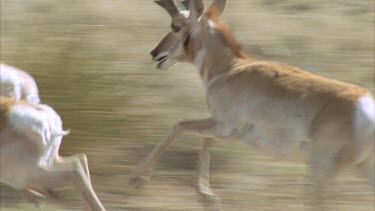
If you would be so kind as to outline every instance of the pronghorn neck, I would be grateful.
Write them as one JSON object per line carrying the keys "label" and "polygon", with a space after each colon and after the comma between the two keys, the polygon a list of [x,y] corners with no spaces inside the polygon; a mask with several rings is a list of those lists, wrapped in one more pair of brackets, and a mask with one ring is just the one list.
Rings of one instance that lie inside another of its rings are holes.
{"label": "pronghorn neck", "polygon": [[215,46],[213,50],[208,46],[203,46],[197,51],[195,56],[194,63],[200,75],[202,81],[206,87],[210,84],[212,80],[214,80],[220,75],[230,70],[234,62],[238,57],[228,49],[224,47],[222,49]]}
{"label": "pronghorn neck", "polygon": [[200,44],[194,46],[194,61],[195,65],[199,72],[202,80],[206,87],[216,78],[226,72],[229,71],[237,59],[249,58],[241,49],[228,27],[217,20],[207,20],[207,27],[203,27],[204,32],[200,32]]}

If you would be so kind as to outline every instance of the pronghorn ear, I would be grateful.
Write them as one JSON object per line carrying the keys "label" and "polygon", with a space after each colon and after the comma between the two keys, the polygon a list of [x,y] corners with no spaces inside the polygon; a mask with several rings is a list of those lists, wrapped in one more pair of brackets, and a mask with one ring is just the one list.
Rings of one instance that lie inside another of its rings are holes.
{"label": "pronghorn ear", "polygon": [[207,11],[206,13],[208,17],[214,19],[219,17],[223,12],[226,4],[226,0],[214,0],[214,1]]}
{"label": "pronghorn ear", "polygon": [[202,0],[183,0],[182,3],[185,7],[187,10],[191,10],[190,5],[191,7],[191,1],[193,1],[195,5],[195,9],[197,12],[199,18],[203,13],[204,11],[204,5]]}
{"label": "pronghorn ear", "polygon": [[162,7],[170,14],[172,18],[176,16],[180,13],[180,9],[179,9],[175,0],[154,0],[155,3]]}

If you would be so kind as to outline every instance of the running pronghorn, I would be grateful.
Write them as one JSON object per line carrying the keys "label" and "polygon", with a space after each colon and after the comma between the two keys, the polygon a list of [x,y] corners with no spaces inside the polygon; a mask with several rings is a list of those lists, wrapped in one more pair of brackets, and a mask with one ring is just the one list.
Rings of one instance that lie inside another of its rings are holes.
{"label": "running pronghorn", "polygon": [[356,166],[366,176],[370,183],[374,186],[374,128],[375,114],[374,99],[369,91],[358,86],[325,78],[284,64],[256,60],[246,55],[241,49],[228,28],[218,20],[225,7],[226,0],[215,0],[205,13],[202,0],[182,1],[190,10],[180,10],[174,0],[156,0],[155,2],[164,8],[172,17],[171,30],[151,53],[159,69],[167,69],[178,62],[183,61],[195,64],[205,88],[208,107],[212,116],[206,119],[178,122],[163,141],[156,146],[136,171],[131,183],[140,183],[150,174],[152,167],[159,159],[169,145],[185,131],[195,133],[203,137],[201,156],[198,172],[198,191],[207,196],[213,195],[209,183],[209,145],[212,140],[240,141],[270,154],[287,158],[298,158],[307,162],[311,168],[311,177],[314,188],[313,195],[313,206],[321,210],[322,189],[330,178],[339,170],[348,166]]}
{"label": "running pronghorn", "polygon": [[0,94],[3,96],[7,96],[12,98],[16,100],[22,99],[32,103],[36,104],[40,103],[39,93],[37,85],[32,76],[25,72],[21,70],[11,66],[1,63],[0,64]]}
{"label": "running pronghorn", "polygon": [[105,210],[95,193],[91,185],[86,154],[79,154],[69,157],[62,157],[58,154],[61,141],[63,136],[70,132],[62,130],[62,121],[59,115],[49,106],[42,104],[35,104],[22,100],[17,100],[4,96],[0,96],[0,182],[19,190],[24,190],[31,199],[35,200],[42,195],[47,195],[52,190],[71,183],[81,192],[85,200],[85,207],[91,210],[100,211]]}

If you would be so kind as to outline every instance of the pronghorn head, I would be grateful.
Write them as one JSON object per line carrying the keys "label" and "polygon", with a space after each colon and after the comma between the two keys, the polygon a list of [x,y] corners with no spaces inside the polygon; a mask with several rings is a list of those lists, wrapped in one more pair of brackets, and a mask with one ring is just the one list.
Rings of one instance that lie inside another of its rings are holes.
{"label": "pronghorn head", "polygon": [[225,6],[226,0],[215,0],[207,11],[204,12],[203,0],[183,0],[182,4],[186,9],[181,11],[176,0],[155,0],[155,2],[166,10],[170,15],[172,19],[171,26],[171,30],[151,52],[154,61],[158,62],[157,68],[162,69],[167,69],[173,65],[181,61],[194,62],[196,55],[203,45],[207,45],[212,40],[216,40],[215,36],[222,37],[223,30],[219,27],[215,27],[215,23],[223,11]]}

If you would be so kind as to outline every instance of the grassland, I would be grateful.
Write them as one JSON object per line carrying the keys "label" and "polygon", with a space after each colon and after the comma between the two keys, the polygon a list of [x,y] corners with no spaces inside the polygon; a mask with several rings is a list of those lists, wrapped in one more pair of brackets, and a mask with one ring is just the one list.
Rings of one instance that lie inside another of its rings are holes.
{"label": "grassland", "polygon": [[[205,209],[194,189],[194,169],[199,150],[199,141],[197,137],[186,135],[171,147],[157,166],[149,184],[142,189],[135,189],[127,185],[128,176],[138,163],[167,132],[173,123],[184,118],[199,118],[207,116],[203,90],[197,74],[192,65],[180,64],[165,72],[157,71],[149,56],[149,52],[169,29],[170,20],[166,13],[150,0],[111,0],[51,1],[45,0],[23,1],[1,0],[1,61],[28,71],[35,77],[40,89],[42,100],[56,109],[64,119],[64,128],[72,128],[72,134],[63,140],[62,155],[69,155],[80,152],[88,153],[94,188],[108,210],[165,211],[199,211]],[[245,51],[255,58],[284,62],[324,76],[358,84],[374,91],[374,0],[353,1],[341,0],[228,0],[228,6],[222,18],[232,29]],[[211,184],[214,190],[221,198],[224,210],[233,211],[303,211],[308,197],[309,185],[305,165],[300,163],[281,162],[258,154],[239,144],[218,143],[212,150]],[[374,211],[374,194],[362,179],[350,168],[341,174],[329,189],[327,202],[333,211]],[[58,199],[49,199],[41,205],[42,210],[80,210],[80,197],[73,189],[69,188],[57,192]],[[1,185],[1,210],[39,210],[25,200],[21,193]]]}

